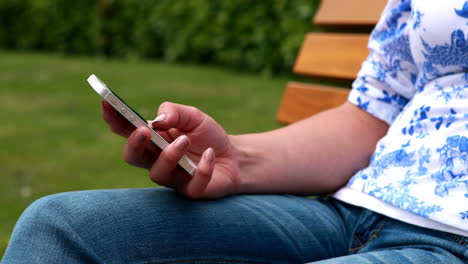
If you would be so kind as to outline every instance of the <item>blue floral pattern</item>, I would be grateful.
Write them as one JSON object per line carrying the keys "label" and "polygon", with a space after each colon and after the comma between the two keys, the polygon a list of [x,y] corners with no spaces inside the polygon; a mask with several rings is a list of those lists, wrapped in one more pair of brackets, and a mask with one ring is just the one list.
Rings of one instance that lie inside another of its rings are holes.
{"label": "blue floral pattern", "polygon": [[362,66],[348,100],[378,118],[390,124],[390,128],[386,136],[379,141],[367,167],[356,173],[345,188],[361,192],[404,210],[468,233],[468,1],[464,0],[439,1],[435,0],[390,0],[369,41],[370,54]]}
{"label": "blue floral pattern", "polygon": [[445,67],[454,65],[461,66],[465,69],[467,69],[468,63],[468,39],[465,39],[464,33],[461,29],[457,29],[451,33],[451,43],[445,43],[442,45],[436,45],[433,47],[424,40],[424,38],[421,38],[421,42],[422,42],[425,49],[423,53],[427,61],[433,65]]}

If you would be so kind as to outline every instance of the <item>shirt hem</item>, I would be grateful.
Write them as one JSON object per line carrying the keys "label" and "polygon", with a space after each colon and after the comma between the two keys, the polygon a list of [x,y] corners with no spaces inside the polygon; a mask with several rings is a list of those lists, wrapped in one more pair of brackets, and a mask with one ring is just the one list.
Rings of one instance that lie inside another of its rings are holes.
{"label": "shirt hem", "polygon": [[400,221],[425,228],[437,230],[468,237],[468,231],[463,230],[447,225],[435,221],[415,214],[390,204],[364,193],[354,190],[347,186],[341,189],[333,195],[333,197],[343,202],[368,209],[375,212]]}

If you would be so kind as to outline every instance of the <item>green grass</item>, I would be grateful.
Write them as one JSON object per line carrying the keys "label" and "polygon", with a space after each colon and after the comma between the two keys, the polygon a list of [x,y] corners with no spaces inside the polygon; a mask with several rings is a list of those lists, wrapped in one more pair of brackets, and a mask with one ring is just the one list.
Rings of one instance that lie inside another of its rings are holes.
{"label": "green grass", "polygon": [[159,104],[165,101],[169,101],[196,106],[212,116],[231,134],[262,131],[279,127],[273,119],[287,79],[279,78],[267,79],[257,76],[210,67],[168,64],[155,62],[111,61],[93,58],[65,57],[47,54],[10,53],[3,51],[0,56],[0,251],[2,256],[14,225],[23,210],[35,199],[52,193],[88,189],[129,188],[154,186],[148,179],[146,171],[134,168],[124,163],[121,156],[124,139],[112,134],[101,119],[100,98],[87,84],[86,79],[91,73],[95,73],[147,119],[154,118]]}

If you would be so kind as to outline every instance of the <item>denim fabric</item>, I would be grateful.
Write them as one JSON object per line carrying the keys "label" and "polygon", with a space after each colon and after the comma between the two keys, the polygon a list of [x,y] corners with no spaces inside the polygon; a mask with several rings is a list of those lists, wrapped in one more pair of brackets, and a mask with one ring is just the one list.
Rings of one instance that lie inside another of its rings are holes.
{"label": "denim fabric", "polygon": [[68,192],[45,197],[33,203],[23,214],[17,223],[2,263],[206,263],[303,263],[323,260],[322,263],[467,263],[468,256],[467,238],[414,226],[329,198],[312,199],[287,195],[244,195],[209,201],[195,201],[182,198],[170,190],[162,188]]}

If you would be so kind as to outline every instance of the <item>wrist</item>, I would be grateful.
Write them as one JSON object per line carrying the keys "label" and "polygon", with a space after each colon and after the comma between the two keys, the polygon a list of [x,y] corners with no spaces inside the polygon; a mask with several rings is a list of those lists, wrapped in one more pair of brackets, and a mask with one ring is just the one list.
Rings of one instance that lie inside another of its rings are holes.
{"label": "wrist", "polygon": [[229,135],[229,139],[232,147],[233,159],[235,160],[238,171],[238,180],[235,189],[235,194],[256,193],[262,192],[262,180],[267,172],[264,168],[263,164],[266,164],[267,155],[265,155],[263,148],[258,146],[258,138],[251,134],[247,135]]}

